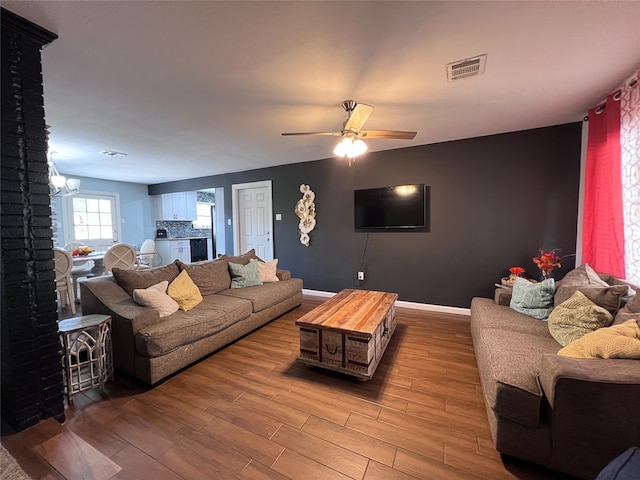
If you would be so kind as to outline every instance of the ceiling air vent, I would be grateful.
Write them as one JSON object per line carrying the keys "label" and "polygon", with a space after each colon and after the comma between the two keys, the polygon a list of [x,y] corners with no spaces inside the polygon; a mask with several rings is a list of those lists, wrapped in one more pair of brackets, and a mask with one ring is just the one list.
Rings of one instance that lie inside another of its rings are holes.
{"label": "ceiling air vent", "polygon": [[484,74],[485,70],[487,54],[477,56],[450,63],[446,65],[447,71],[447,79],[449,82],[460,79]]}
{"label": "ceiling air vent", "polygon": [[102,150],[98,152],[99,154],[112,157],[123,157],[127,155],[128,154],[120,152],[109,150]]}

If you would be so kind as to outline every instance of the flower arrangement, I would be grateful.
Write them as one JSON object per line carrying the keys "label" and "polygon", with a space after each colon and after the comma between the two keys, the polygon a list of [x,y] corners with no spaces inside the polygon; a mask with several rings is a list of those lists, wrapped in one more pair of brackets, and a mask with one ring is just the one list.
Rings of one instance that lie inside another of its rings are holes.
{"label": "flower arrangement", "polygon": [[508,287],[513,287],[514,284],[517,277],[523,277],[525,272],[524,268],[519,266],[509,268],[510,273],[509,277],[502,277],[501,284]]}
{"label": "flower arrangement", "polygon": [[542,272],[543,280],[549,278],[553,269],[561,267],[561,257],[556,254],[556,249],[547,252],[541,249],[538,256],[533,258],[533,260],[536,265]]}
{"label": "flower arrangement", "polygon": [[296,214],[300,219],[299,225],[300,237],[300,241],[304,246],[309,246],[310,239],[309,234],[316,226],[316,213],[314,199],[315,201],[315,193],[310,189],[309,185],[301,184],[300,187],[300,191],[304,197],[297,202],[294,210]]}
{"label": "flower arrangement", "polygon": [[524,275],[525,271],[526,270],[522,267],[518,266],[514,267],[511,267],[509,270],[510,274],[515,277],[521,277]]}

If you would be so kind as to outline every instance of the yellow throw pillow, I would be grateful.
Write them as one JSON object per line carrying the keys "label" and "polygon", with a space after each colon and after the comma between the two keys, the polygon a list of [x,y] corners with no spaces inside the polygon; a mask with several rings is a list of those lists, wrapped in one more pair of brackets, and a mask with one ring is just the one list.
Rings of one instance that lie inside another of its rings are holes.
{"label": "yellow throw pillow", "polygon": [[581,338],[574,341],[559,351],[557,355],[576,358],[602,358],[607,359],[611,358],[640,359],[640,326],[636,320],[629,320],[624,323],[609,327],[601,328],[585,335]]}
{"label": "yellow throw pillow", "polygon": [[167,294],[173,298],[178,304],[181,310],[187,311],[198,305],[203,299],[203,298],[198,288],[188,274],[186,270],[184,270],[168,285]]}

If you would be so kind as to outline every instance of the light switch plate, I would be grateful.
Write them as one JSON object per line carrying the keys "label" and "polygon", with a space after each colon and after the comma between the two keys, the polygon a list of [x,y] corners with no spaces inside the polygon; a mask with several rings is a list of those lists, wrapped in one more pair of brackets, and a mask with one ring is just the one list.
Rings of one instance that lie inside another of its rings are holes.
{"label": "light switch plate", "polygon": [[275,218],[276,221],[281,221],[282,219],[282,214],[278,213],[276,213]]}

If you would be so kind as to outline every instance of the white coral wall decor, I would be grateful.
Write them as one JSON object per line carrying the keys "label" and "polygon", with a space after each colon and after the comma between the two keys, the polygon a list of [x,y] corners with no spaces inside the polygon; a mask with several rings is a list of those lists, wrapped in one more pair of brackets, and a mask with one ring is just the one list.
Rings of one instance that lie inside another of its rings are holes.
{"label": "white coral wall decor", "polygon": [[302,199],[298,200],[295,207],[295,213],[300,219],[299,225],[300,237],[300,241],[304,246],[309,246],[310,238],[309,233],[316,227],[316,212],[314,200],[315,200],[315,193],[310,189],[309,185],[301,184],[300,187],[300,191],[303,195]]}

